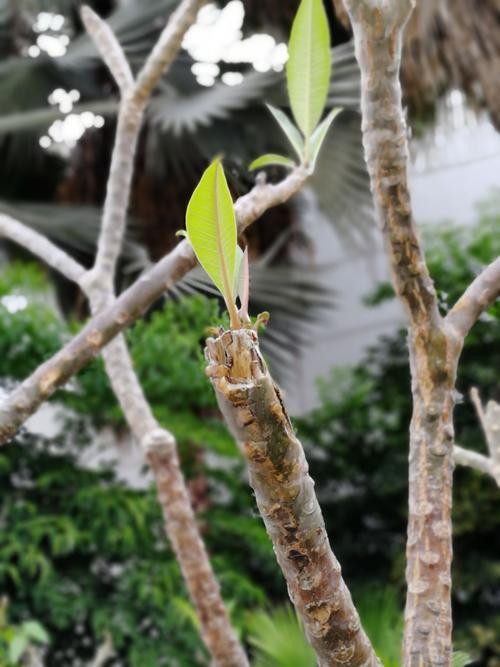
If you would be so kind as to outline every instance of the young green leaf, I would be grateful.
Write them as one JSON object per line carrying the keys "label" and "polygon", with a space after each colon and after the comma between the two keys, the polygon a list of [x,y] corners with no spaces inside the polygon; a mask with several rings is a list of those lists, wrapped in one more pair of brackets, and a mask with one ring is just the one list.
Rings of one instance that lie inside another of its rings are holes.
{"label": "young green leaf", "polygon": [[240,278],[242,267],[242,263],[244,255],[243,251],[239,245],[237,245],[236,249],[235,266],[235,270],[233,278],[233,299],[235,302],[240,293],[240,285],[241,281]]}
{"label": "young green leaf", "polygon": [[311,166],[314,169],[322,145],[328,131],[333,121],[342,110],[342,108],[334,108],[315,130],[311,136],[310,145]]}
{"label": "young green leaf", "polygon": [[33,641],[40,643],[45,644],[49,642],[49,636],[43,626],[39,622],[35,621],[25,621],[22,626],[23,631],[26,636]]}
{"label": "young green leaf", "polygon": [[256,159],[249,165],[248,169],[251,171],[264,167],[274,165],[283,166],[289,168],[293,168],[295,165],[294,161],[289,158],[282,156],[278,154],[266,154]]}
{"label": "young green leaf", "polygon": [[284,132],[300,159],[302,162],[304,155],[304,141],[299,131],[285,113],[279,109],[268,104],[267,107]]}
{"label": "young green leaf", "polygon": [[321,117],[327,97],[331,70],[330,41],[328,23],[322,0],[302,0],[293,24],[289,44],[289,59],[287,65],[287,78],[289,97],[294,117],[298,126],[302,131],[307,142]]}
{"label": "young green leaf", "polygon": [[239,290],[240,308],[239,313],[240,317],[243,321],[250,322],[250,318],[248,310],[249,302],[250,281],[249,270],[248,247],[246,247],[242,258],[239,283]]}
{"label": "young green leaf", "polygon": [[473,662],[473,660],[470,655],[462,651],[457,651],[453,653],[452,660],[452,667],[465,667]]}
{"label": "young green leaf", "polygon": [[239,326],[233,295],[237,240],[237,231],[235,215],[231,196],[220,160],[216,158],[205,171],[188,204],[186,215],[186,227],[189,240],[200,263],[224,297],[231,319],[231,326],[235,327]]}

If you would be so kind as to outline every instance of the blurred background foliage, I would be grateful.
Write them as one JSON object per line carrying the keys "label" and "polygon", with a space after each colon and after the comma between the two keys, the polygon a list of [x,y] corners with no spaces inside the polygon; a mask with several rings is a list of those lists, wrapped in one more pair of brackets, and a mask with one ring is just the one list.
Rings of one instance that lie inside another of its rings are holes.
{"label": "blurred background foliage", "polygon": [[[162,521],[152,488],[120,482],[111,469],[87,469],[83,455],[101,427],[112,425],[118,434],[125,428],[99,359],[87,367],[66,390],[58,392],[52,402],[63,406],[61,434],[50,441],[25,431],[0,453],[0,486],[2,493],[0,560],[0,589],[9,597],[12,622],[37,618],[50,634],[48,665],[79,665],[92,656],[105,633],[110,632],[121,664],[139,666],[206,664],[207,657],[198,638],[192,613],[174,557],[163,535]],[[295,423],[305,446],[330,536],[367,628],[387,666],[398,664],[404,593],[404,554],[407,502],[407,431],[411,407],[404,331],[379,340],[353,368],[335,369],[321,388],[321,406]],[[286,602],[286,590],[246,481],[241,459],[218,416],[211,390],[203,375],[203,344],[208,328],[221,321],[217,302],[198,295],[171,300],[127,333],[138,374],[158,417],[178,435],[183,463],[205,539],[235,623],[254,650],[256,665],[291,666],[286,653],[297,640],[296,656],[308,654],[292,611],[270,611]],[[498,665],[500,627],[498,537],[500,533],[499,491],[491,480],[469,469],[457,469],[454,502],[454,598],[456,646],[471,653],[482,665]],[[21,378],[47,357],[80,325],[63,320],[50,304],[50,284],[39,266],[14,263],[0,278],[0,349],[13,351],[2,362],[2,383],[6,385]],[[427,235],[428,262],[438,285],[443,311],[455,300],[482,264],[500,251],[498,203],[482,209],[479,225],[464,229],[445,224]],[[470,386],[478,384],[485,397],[500,397],[500,308],[492,308],[470,335],[461,366],[458,385],[465,398],[457,409],[457,439],[464,446],[484,452],[483,436],[467,396]],[[374,306],[392,296],[389,286],[382,285],[367,298]],[[27,299],[15,313],[12,306],[22,293]]]}

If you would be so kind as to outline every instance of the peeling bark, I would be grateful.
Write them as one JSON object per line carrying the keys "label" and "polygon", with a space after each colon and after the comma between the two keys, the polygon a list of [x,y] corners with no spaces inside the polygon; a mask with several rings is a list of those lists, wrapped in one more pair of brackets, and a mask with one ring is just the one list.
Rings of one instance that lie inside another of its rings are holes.
{"label": "peeling bark", "polygon": [[343,665],[373,667],[380,664],[361,625],[349,592],[341,576],[341,568],[331,549],[301,443],[296,438],[279,390],[271,378],[260,352],[255,332],[249,328],[223,332],[217,339],[208,339],[206,348],[207,372],[215,390],[218,402],[227,424],[238,443],[248,465],[251,485],[255,493],[257,504],[273,544],[276,556],[286,580],[290,597],[302,619],[307,637],[317,655],[320,667]]}

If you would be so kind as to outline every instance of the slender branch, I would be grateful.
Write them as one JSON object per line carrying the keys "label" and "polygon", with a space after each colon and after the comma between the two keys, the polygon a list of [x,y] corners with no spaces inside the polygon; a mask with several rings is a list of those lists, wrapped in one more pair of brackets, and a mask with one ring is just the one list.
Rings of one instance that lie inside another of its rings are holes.
{"label": "slender branch", "polygon": [[471,390],[470,395],[478,416],[486,441],[489,453],[489,457],[455,446],[454,451],[455,462],[467,466],[474,468],[492,476],[500,488],[500,405],[492,400],[488,402],[486,409],[484,408],[477,388],[473,387]]}
{"label": "slender branch", "polygon": [[488,426],[488,423],[483,405],[477,387],[472,387],[470,391],[470,397],[475,409],[489,449],[491,455],[490,438]]}
{"label": "slender branch", "polygon": [[474,451],[463,448],[455,444],[453,452],[454,452],[454,460],[455,464],[471,468],[488,475],[494,479],[500,488],[500,475],[497,471],[497,474],[494,473],[493,464],[492,460],[488,457]]}
{"label": "slender branch", "polygon": [[103,667],[110,659],[116,655],[111,635],[107,632],[102,642],[99,646],[93,658],[87,667]]}
{"label": "slender branch", "polygon": [[131,70],[123,50],[109,25],[104,21],[88,6],[83,6],[81,10],[81,17],[87,32],[93,40],[104,62],[110,71],[118,86],[123,97],[133,88],[134,80]]}
{"label": "slender branch", "polygon": [[332,552],[302,446],[296,437],[279,391],[270,376],[259,350],[256,333],[252,330],[241,329],[223,332],[215,339],[208,339],[205,353],[208,363],[207,374],[210,378],[227,425],[237,441],[248,465],[251,485],[279,564],[286,579],[290,597],[302,619],[307,636],[317,655],[320,667],[343,665],[347,667],[374,667],[380,664],[361,625],[349,592],[341,576],[340,566]]}
{"label": "slender branch", "polygon": [[[0,445],[13,437],[18,429],[37,408],[86,364],[95,358],[104,346],[120,332],[144,314],[147,309],[196,265],[196,259],[188,240],[183,240],[175,248],[97,315],[92,318],[84,328],[55,355],[40,366],[13,391],[0,405]],[[281,182],[275,185],[259,183],[247,194],[235,202],[239,234],[267,209],[282,203],[302,188],[309,174],[306,170],[298,168]]]}
{"label": "slender branch", "polygon": [[[232,627],[192,509],[186,484],[180,468],[175,437],[156,422],[135,372],[124,336],[120,333],[103,351],[105,368],[131,430],[144,449],[152,467],[166,524],[166,531],[178,560],[199,619],[201,635],[217,667],[248,667],[248,660]],[[97,314],[114,300],[113,278],[122,240],[133,170],[134,155],[143,111],[152,91],[162,72],[177,54],[182,37],[195,18],[200,2],[184,1],[174,13],[147,61],[143,72],[149,72],[147,79],[134,85],[129,95],[126,88],[120,110],[106,198],[95,266],[79,283],[88,295],[93,315]],[[94,35],[102,53],[115,55],[110,60],[120,78],[128,78],[127,70],[123,71],[120,65],[127,62],[124,53],[109,29],[95,16],[90,15],[90,28],[96,28]]]}
{"label": "slender branch", "polygon": [[481,272],[469,286],[448,314],[446,320],[458,333],[463,339],[468,334],[470,330],[482,313],[490,307],[500,296],[500,256]]}
{"label": "slender branch", "polygon": [[[146,105],[153,89],[178,52],[184,35],[194,20],[197,12],[206,0],[183,0],[173,13],[134,84],[123,97],[118,116],[115,145],[113,152],[104,208],[102,225],[94,269],[87,276],[87,286],[97,282],[102,287],[105,280],[108,291],[112,286],[113,269],[121,249],[126,222],[126,217],[135,156],[140,128]],[[96,31],[90,35],[95,37],[98,47],[106,50],[110,42],[97,41],[104,34],[100,31]],[[115,49],[120,49],[116,38],[113,43]]]}
{"label": "slender branch", "polygon": [[161,77],[167,70],[181,47],[182,41],[186,32],[194,22],[198,11],[208,0],[182,0],[176,10],[172,13],[166,26],[138,75],[133,96],[139,103],[147,100]]}
{"label": "slender branch", "polygon": [[52,243],[45,237],[27,226],[7,215],[0,214],[0,235],[14,242],[28,250],[37,257],[71,281],[78,283],[85,273],[85,268],[67,254]]}

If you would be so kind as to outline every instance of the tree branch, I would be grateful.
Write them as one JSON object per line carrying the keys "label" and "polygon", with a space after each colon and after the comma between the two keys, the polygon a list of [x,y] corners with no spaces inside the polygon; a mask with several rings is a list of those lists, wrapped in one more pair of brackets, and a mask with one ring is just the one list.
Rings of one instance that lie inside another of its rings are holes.
{"label": "tree branch", "polygon": [[464,465],[474,468],[492,476],[500,488],[500,405],[493,401],[489,401],[485,410],[484,408],[477,388],[473,387],[470,392],[471,399],[476,410],[486,441],[489,453],[489,457],[484,456],[475,452],[455,446],[454,451],[455,462]]}
{"label": "tree branch", "polygon": [[455,464],[472,468],[492,477],[500,488],[500,474],[494,474],[493,467],[493,463],[491,459],[477,452],[463,448],[455,444],[453,452],[454,452],[454,460]]}
{"label": "tree branch", "polygon": [[380,664],[361,625],[349,592],[341,576],[340,566],[332,552],[302,446],[296,437],[279,391],[270,376],[259,350],[256,333],[252,330],[240,329],[223,332],[215,339],[208,339],[205,353],[208,364],[207,373],[213,385],[221,411],[248,464],[251,485],[279,564],[286,579],[290,597],[302,619],[307,636],[317,655],[320,667],[343,665],[347,667],[374,667]]}
{"label": "tree branch", "polygon": [[490,307],[500,296],[500,256],[481,272],[465,291],[462,296],[453,307],[446,317],[447,323],[452,326],[461,337],[465,338],[482,313]]}
{"label": "tree branch", "polygon": [[[172,14],[158,41],[133,85],[123,97],[118,116],[116,135],[104,208],[103,219],[94,269],[89,274],[86,279],[88,286],[95,282],[101,289],[104,284],[108,290],[112,288],[113,269],[121,249],[126,222],[126,216],[134,162],[140,128],[146,104],[153,89],[178,52],[184,35],[194,20],[198,10],[206,0],[183,0]],[[102,38],[105,31],[97,30],[90,34],[96,38],[98,48],[106,50],[112,40]],[[113,45],[116,53],[121,48],[114,37]],[[121,78],[123,73],[119,70],[116,74]]]}
{"label": "tree branch", "polygon": [[81,10],[81,17],[87,32],[94,42],[100,55],[111,73],[121,92],[124,97],[132,88],[134,84],[134,79],[129,65],[124,52],[113,32],[106,22],[101,19],[89,6],[83,6]]}
{"label": "tree branch", "polygon": [[[175,248],[97,315],[92,318],[83,329],[56,354],[40,366],[9,395],[0,405],[0,445],[13,437],[18,429],[37,408],[86,364],[95,358],[103,347],[120,332],[144,314],[147,309],[196,265],[196,259],[188,241],[183,239]],[[275,185],[259,183],[248,193],[234,203],[240,234],[266,210],[284,202],[302,187],[310,173],[305,169],[297,168],[281,182]]]}
{"label": "tree branch", "polygon": [[67,254],[52,243],[45,237],[18,221],[7,215],[0,214],[0,235],[12,241],[28,250],[49,266],[60,273],[69,280],[78,283],[85,273],[85,268]]}
{"label": "tree branch", "polygon": [[[158,490],[158,497],[165,518],[167,534],[171,542],[199,618],[201,635],[217,667],[248,667],[248,660],[232,627],[194,515],[185,481],[180,468],[175,438],[157,422],[147,401],[134,368],[124,336],[120,333],[103,351],[104,362],[109,379],[131,430],[143,448],[152,467]],[[143,112],[152,91],[163,71],[177,54],[184,33],[194,20],[201,1],[184,1],[173,14],[147,61],[137,83],[128,92],[128,66],[124,70],[125,56],[110,30],[97,17],[90,15],[90,27],[95,30],[95,37],[102,53],[106,54],[119,79],[126,79],[123,100],[121,104],[103,215],[103,222],[94,268],[79,282],[88,295],[93,314],[97,315],[108,304],[114,301],[113,279],[121,246],[129,198],[135,151]]]}
{"label": "tree branch", "polygon": [[416,0],[344,0],[352,25],[357,59],[361,70],[361,100],[363,143],[374,199],[385,237],[395,290],[406,310],[409,322],[409,344],[413,402],[413,411],[410,429],[409,474],[409,510],[406,571],[407,587],[403,657],[403,667],[450,667],[452,655],[451,582],[451,561],[452,555],[451,518],[453,454],[453,416],[457,364],[463,341],[440,316],[435,289],[429,274],[412,215],[407,175],[408,145],[399,77],[403,31]]}

